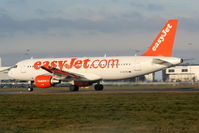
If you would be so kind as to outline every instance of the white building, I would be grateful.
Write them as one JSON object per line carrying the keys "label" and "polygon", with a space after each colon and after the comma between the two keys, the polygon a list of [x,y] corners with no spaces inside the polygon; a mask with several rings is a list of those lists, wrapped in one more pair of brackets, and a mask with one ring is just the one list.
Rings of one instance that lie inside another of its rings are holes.
{"label": "white building", "polygon": [[182,65],[169,68],[168,68],[165,70],[163,70],[163,81],[176,82],[182,82],[199,81],[199,64],[192,64],[190,65]]}

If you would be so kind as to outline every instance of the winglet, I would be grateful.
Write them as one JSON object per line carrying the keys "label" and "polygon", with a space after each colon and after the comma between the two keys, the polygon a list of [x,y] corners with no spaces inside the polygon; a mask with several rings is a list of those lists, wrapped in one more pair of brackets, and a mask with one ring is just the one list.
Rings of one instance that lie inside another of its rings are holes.
{"label": "winglet", "polygon": [[172,51],[175,38],[176,31],[178,22],[178,20],[169,20],[165,25],[161,31],[152,44],[147,51],[143,54],[140,56],[172,56]]}

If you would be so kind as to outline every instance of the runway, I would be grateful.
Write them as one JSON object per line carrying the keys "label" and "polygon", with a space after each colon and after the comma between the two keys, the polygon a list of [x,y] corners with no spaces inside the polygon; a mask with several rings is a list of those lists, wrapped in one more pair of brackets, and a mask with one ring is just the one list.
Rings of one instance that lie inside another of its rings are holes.
{"label": "runway", "polygon": [[56,93],[75,94],[79,94],[94,93],[136,93],[149,92],[153,93],[152,92],[181,92],[185,93],[194,92],[199,92],[199,88],[195,89],[197,88],[177,88],[173,89],[169,88],[170,89],[107,89],[106,91],[106,89],[102,91],[88,90],[81,89],[80,91],[76,92],[71,92],[66,89],[67,90],[61,90],[57,89],[53,90],[36,90],[32,92],[24,91],[0,91],[0,94],[38,94],[53,93],[51,94]]}

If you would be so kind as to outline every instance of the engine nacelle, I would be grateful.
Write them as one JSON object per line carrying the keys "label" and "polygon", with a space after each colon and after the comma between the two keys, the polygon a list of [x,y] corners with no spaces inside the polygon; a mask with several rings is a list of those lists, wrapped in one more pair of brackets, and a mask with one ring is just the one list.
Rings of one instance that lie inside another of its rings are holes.
{"label": "engine nacelle", "polygon": [[35,85],[40,88],[47,88],[59,83],[60,83],[59,80],[53,80],[52,76],[50,75],[40,75],[36,77],[35,80]]}

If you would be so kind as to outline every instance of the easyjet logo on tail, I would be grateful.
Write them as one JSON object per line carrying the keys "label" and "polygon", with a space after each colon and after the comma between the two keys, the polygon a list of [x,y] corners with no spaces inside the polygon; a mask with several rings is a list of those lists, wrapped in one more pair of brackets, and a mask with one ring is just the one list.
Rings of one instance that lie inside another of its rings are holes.
{"label": "easyjet logo on tail", "polygon": [[155,44],[152,48],[153,51],[156,51],[159,46],[160,46],[162,42],[164,42],[165,39],[168,34],[172,28],[173,26],[169,24],[168,23],[166,28],[162,30],[160,37],[158,38],[156,43]]}

